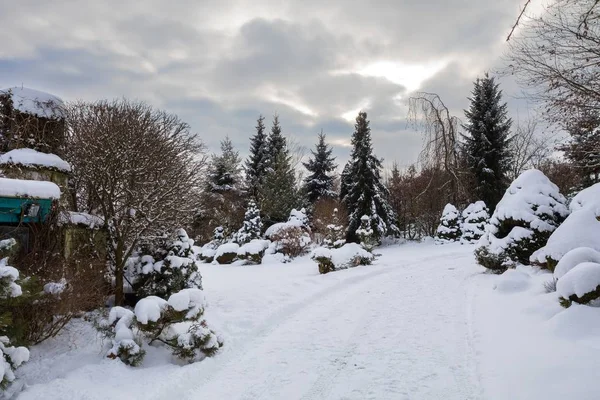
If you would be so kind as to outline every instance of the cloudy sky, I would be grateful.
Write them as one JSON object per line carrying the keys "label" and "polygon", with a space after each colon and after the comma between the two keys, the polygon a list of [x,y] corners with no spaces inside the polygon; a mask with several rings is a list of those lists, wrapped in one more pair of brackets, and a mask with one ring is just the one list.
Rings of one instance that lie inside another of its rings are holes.
{"label": "cloudy sky", "polygon": [[[346,159],[355,116],[360,109],[367,110],[370,119],[376,153],[389,165],[396,159],[403,166],[415,161],[421,146],[421,135],[408,127],[406,100],[412,92],[422,90],[438,93],[454,112],[462,115],[474,78],[500,65],[500,57],[506,49],[504,40],[523,3],[519,0],[273,0],[218,0],[72,1],[20,0],[16,2],[0,2],[0,25],[5,34],[0,49],[0,88],[22,85],[56,94],[66,100],[126,97],[140,99],[179,115],[197,131],[211,150],[217,150],[221,138],[228,134],[244,156],[258,115],[262,113],[269,121],[274,113],[279,113],[285,135],[309,148],[322,128],[342,162]],[[526,102],[509,97],[518,94],[518,89],[511,81],[502,81],[512,115],[527,115]]]}

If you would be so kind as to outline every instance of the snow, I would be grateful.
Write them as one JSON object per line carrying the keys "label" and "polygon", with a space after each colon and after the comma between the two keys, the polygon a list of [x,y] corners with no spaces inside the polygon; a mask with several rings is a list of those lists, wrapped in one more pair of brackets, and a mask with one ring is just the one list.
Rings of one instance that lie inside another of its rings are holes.
{"label": "snow", "polygon": [[579,192],[578,194],[574,196],[569,205],[569,207],[573,212],[584,208],[589,208],[593,209],[596,213],[596,215],[600,215],[600,182]]}
{"label": "snow", "polygon": [[60,98],[54,95],[37,90],[21,87],[14,87],[0,90],[0,94],[11,93],[11,97],[13,102],[13,108],[23,113],[31,114],[35,116],[56,119],[64,118],[64,103]]}
{"label": "snow", "polygon": [[596,212],[589,208],[582,208],[570,214],[567,218],[553,233],[548,240],[545,246],[533,253],[530,259],[533,262],[544,263],[548,257],[558,262],[568,252],[573,249],[580,247],[589,247],[600,251],[600,221],[596,220]]}
{"label": "snow", "polygon": [[65,278],[63,278],[58,282],[50,282],[44,285],[43,290],[45,293],[55,295],[59,295],[64,292],[67,287],[67,282]]}
{"label": "snow", "polygon": [[0,178],[0,196],[7,197],[21,197],[32,198],[55,199],[59,199],[61,194],[60,188],[55,184],[51,182],[2,178]]}
{"label": "snow", "polygon": [[71,165],[54,154],[39,152],[33,149],[25,148],[18,149],[15,149],[1,155],[0,156],[0,165],[16,165],[30,167],[39,167],[51,169],[63,172],[71,172]]}
{"label": "snow", "polygon": [[237,252],[238,256],[253,255],[257,255],[263,252],[268,248],[271,243],[269,240],[254,239],[249,242],[243,245],[239,248]]}
{"label": "snow", "polygon": [[348,243],[339,248],[330,249],[323,247],[318,248],[314,250],[311,255],[311,259],[326,258],[330,259],[336,268],[337,269],[341,269],[351,267],[353,261],[358,257],[364,258],[369,260],[373,260],[374,256],[357,243]]}
{"label": "snow", "polygon": [[509,269],[499,276],[494,286],[494,289],[500,292],[508,293],[519,292],[526,290],[529,286],[531,280],[528,274],[522,271],[514,269]]}
{"label": "snow", "polygon": [[269,239],[283,229],[290,227],[308,228],[308,218],[305,213],[305,210],[303,209],[299,211],[295,209],[293,209],[290,214],[289,218],[287,222],[277,223],[272,225],[266,230],[264,236]]}
{"label": "snow", "polygon": [[19,271],[15,268],[11,266],[6,265],[8,261],[8,258],[0,259],[0,281],[7,284],[6,287],[6,291],[0,294],[0,299],[4,296],[9,297],[19,297],[22,293],[22,289],[20,285],[15,282],[19,279]]}
{"label": "snow", "polygon": [[237,254],[238,251],[240,246],[236,243],[226,243],[221,245],[216,249],[216,251],[213,257],[217,258],[225,254],[233,253]]}
{"label": "snow", "polygon": [[136,305],[134,310],[135,316],[138,322],[145,325],[149,322],[155,322],[159,320],[162,312],[168,304],[166,300],[156,296],[149,296],[140,300]]}
{"label": "snow", "polygon": [[529,287],[508,293],[493,288],[506,277],[481,273],[485,270],[475,264],[472,253],[474,246],[455,243],[436,247],[431,241],[422,244],[410,243],[376,249],[381,254],[372,265],[321,275],[310,257],[297,258],[286,264],[218,267],[208,264],[200,265],[209,306],[205,314],[209,326],[218,326],[227,344],[217,356],[189,365],[174,364],[169,352],[149,345],[144,367],[132,368],[104,357],[98,336],[90,324],[76,318],[60,336],[31,349],[31,360],[16,372],[25,387],[18,400],[46,399],[191,399],[387,399],[596,400],[600,389],[598,374],[600,322],[600,308],[574,305],[564,310],[558,303],[559,293],[545,293],[542,285],[553,277],[532,267],[517,270],[528,277]]}
{"label": "snow", "polygon": [[168,300],[168,304],[177,311],[189,310],[189,311],[185,318],[193,318],[203,311],[206,306],[206,300],[202,290],[193,288],[187,288],[171,295]]}
{"label": "snow", "polygon": [[566,299],[573,295],[580,297],[595,290],[600,284],[600,263],[589,262],[585,262],[576,266],[559,279],[557,283],[557,291],[562,297]]}
{"label": "snow", "polygon": [[554,276],[556,279],[560,279],[568,272],[580,264],[586,262],[591,262],[600,263],[600,252],[594,249],[587,247],[578,247],[568,252],[563,256],[555,267]]}
{"label": "snow", "polygon": [[91,229],[97,229],[101,228],[104,224],[104,220],[102,217],[82,212],[64,211],[59,214],[59,224],[68,224],[84,226]]}

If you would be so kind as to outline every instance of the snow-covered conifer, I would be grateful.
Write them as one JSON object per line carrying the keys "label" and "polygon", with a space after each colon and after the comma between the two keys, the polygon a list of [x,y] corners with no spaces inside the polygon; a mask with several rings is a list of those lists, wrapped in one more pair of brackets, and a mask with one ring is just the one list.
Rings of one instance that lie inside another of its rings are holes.
{"label": "snow-covered conifer", "polygon": [[380,174],[382,163],[373,153],[369,123],[366,112],[360,112],[356,119],[355,130],[352,137],[352,144],[353,148],[350,159],[344,170],[342,178],[342,200],[349,211],[349,221],[347,233],[347,241],[354,242],[359,240],[357,232],[361,225],[361,218],[365,215],[370,216],[369,220],[374,239],[378,241],[385,235],[398,235],[399,231],[396,225],[396,216],[388,201],[388,192],[382,181]]}
{"label": "snow-covered conifer", "polygon": [[338,209],[334,208],[332,215],[331,223],[326,226],[327,232],[325,238],[323,242],[324,247],[331,248],[339,248],[345,244],[345,229],[340,221]]}
{"label": "snow-covered conifer", "polygon": [[257,120],[256,133],[250,140],[250,153],[246,161],[244,166],[246,181],[246,186],[249,193],[252,198],[256,199],[258,195],[260,187],[264,178],[266,170],[267,150],[267,136],[265,132],[264,118],[261,114]]}
{"label": "snow-covered conifer", "polygon": [[[10,345],[10,339],[6,336],[0,336],[0,389],[5,389],[9,384],[15,380],[15,376],[14,371],[23,363],[29,360],[29,350],[24,347],[15,347]],[[16,282],[19,278],[19,273],[17,269],[11,266],[7,265],[8,259],[6,258],[0,260],[0,306],[10,298],[18,297],[22,295],[22,291],[21,286]],[[6,315],[1,315],[0,319],[3,325],[9,322],[5,320]]]}
{"label": "snow-covered conifer", "polygon": [[460,213],[453,204],[446,204],[443,210],[439,225],[436,231],[436,239],[439,243],[454,242],[460,240],[461,234],[461,227]]}
{"label": "snow-covered conifer", "polygon": [[208,184],[207,191],[215,193],[223,193],[233,191],[239,191],[241,187],[241,171],[239,153],[235,150],[228,136],[221,143],[221,154],[213,154],[208,172]]}
{"label": "snow-covered conifer", "polygon": [[169,241],[166,248],[157,248],[149,254],[144,254],[133,259],[134,266],[137,278],[134,286],[138,295],[143,296],[157,296],[165,298],[174,293],[187,288],[202,288],[202,279],[198,267],[197,257],[193,250],[194,241],[189,238],[185,230],[179,229],[174,240]]}
{"label": "snow-covered conifer", "polygon": [[363,215],[360,220],[361,224],[359,229],[356,230],[356,234],[360,241],[360,245],[365,249],[371,253],[375,247],[378,243],[377,237],[374,235],[374,231],[372,228],[372,216]]}
{"label": "snow-covered conifer", "polygon": [[318,200],[328,198],[335,198],[337,195],[333,189],[334,179],[333,173],[337,167],[335,163],[335,157],[332,156],[332,148],[325,143],[325,136],[322,131],[318,137],[319,140],[316,146],[316,150],[311,150],[312,156],[307,163],[303,163],[304,167],[308,170],[309,174],[304,181],[304,190],[306,194],[307,200],[310,205],[314,205]]}
{"label": "snow-covered conifer", "polygon": [[501,271],[514,266],[518,263],[528,264],[531,254],[546,244],[550,236],[568,215],[568,211],[565,205],[566,200],[559,192],[558,187],[549,180],[540,170],[531,169],[521,174],[509,187],[501,200],[498,204],[488,224],[475,252],[477,260],[481,265],[492,270]]}
{"label": "snow-covered conifer", "polygon": [[475,178],[476,184],[475,192],[478,198],[484,201],[490,210],[494,210],[504,191],[507,186],[506,174],[510,166],[509,133],[512,122],[507,116],[507,103],[501,103],[502,92],[494,79],[486,74],[484,78],[475,81],[469,110],[464,110],[468,123],[462,126],[468,134],[463,136],[465,142],[463,148],[468,166]]}
{"label": "snow-covered conifer", "polygon": [[261,237],[262,227],[262,221],[260,215],[260,211],[257,206],[255,202],[251,200],[248,204],[245,214],[244,219],[243,226],[234,234],[233,241],[241,245],[249,242],[254,239],[258,239]]}
{"label": "snow-covered conifer", "polygon": [[462,213],[463,221],[461,228],[462,234],[461,243],[476,243],[484,233],[485,227],[489,219],[489,213],[487,207],[483,201],[478,201],[468,205]]}

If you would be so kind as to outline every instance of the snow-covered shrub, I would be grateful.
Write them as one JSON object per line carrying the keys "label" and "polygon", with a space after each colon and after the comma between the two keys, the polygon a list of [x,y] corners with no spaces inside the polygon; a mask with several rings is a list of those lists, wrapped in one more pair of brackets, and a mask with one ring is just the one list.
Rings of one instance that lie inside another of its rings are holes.
{"label": "snow-covered shrub", "polygon": [[600,264],[592,262],[585,262],[578,265],[569,271],[557,281],[557,291],[560,295],[560,303],[563,307],[567,308],[574,302],[581,304],[596,304],[600,296]]}
{"label": "snow-covered shrub", "polygon": [[166,297],[185,288],[202,288],[202,279],[198,267],[198,261],[193,249],[194,241],[189,238],[185,230],[179,228],[176,232],[175,238],[167,242],[165,248],[157,248],[149,254],[141,255],[131,258],[128,263],[128,268],[134,270],[134,288],[139,297],[144,297],[152,295]]}
{"label": "snow-covered shrub", "polygon": [[248,243],[244,244],[240,246],[237,252],[237,258],[241,260],[245,260],[253,263],[260,264],[262,260],[266,250],[268,249],[271,242],[267,240],[258,239],[254,239]]}
{"label": "snow-covered shrub", "polygon": [[0,240],[0,259],[1,259],[14,256],[18,251],[18,247],[19,247],[15,239],[11,238],[10,239]]}
{"label": "snow-covered shrub", "polygon": [[483,236],[486,225],[489,219],[489,210],[483,201],[478,201],[468,205],[465,209],[462,214],[463,221],[461,227],[462,236],[461,239],[461,243],[475,243]]}
{"label": "snow-covered shrub", "polygon": [[360,245],[369,252],[372,252],[375,247],[379,244],[378,238],[376,237],[372,228],[371,217],[366,215],[362,215],[360,223],[360,228],[356,230],[356,234],[360,241]]}
{"label": "snow-covered shrub", "polygon": [[345,227],[341,223],[339,216],[338,208],[334,208],[332,214],[331,223],[326,225],[327,232],[324,240],[323,241],[323,246],[330,248],[339,248],[345,244]]}
{"label": "snow-covered shrub", "polygon": [[588,247],[578,247],[566,253],[559,261],[554,271],[554,279],[560,279],[567,273],[581,263],[588,262],[600,263],[600,252]]}
{"label": "snow-covered shrub", "polygon": [[240,247],[237,243],[229,242],[231,243],[226,243],[219,246],[216,250],[213,263],[224,264],[231,264],[237,258],[237,254]]}
{"label": "snow-covered shrub", "polygon": [[497,206],[479,242],[475,253],[478,263],[487,268],[496,271],[502,271],[519,263],[528,264],[530,256],[537,250],[545,245],[552,232],[556,229],[568,214],[565,204],[565,199],[559,192],[558,187],[554,184],[539,170],[531,169],[523,173],[510,185],[505,194]]}
{"label": "snow-covered shrub", "polygon": [[233,236],[233,241],[241,245],[248,243],[253,240],[261,238],[262,226],[262,221],[260,215],[260,211],[254,201],[250,201],[248,205],[245,213],[243,225]]}
{"label": "snow-covered shrub", "polygon": [[[10,346],[10,339],[3,335],[0,339],[0,389],[5,389],[9,384],[15,380],[14,370],[29,359],[29,350],[24,347],[18,347]],[[11,299],[22,295],[22,287],[16,282],[19,278],[19,273],[17,269],[7,265],[8,258],[3,258],[0,262],[0,310],[4,309],[3,305]],[[0,317],[2,332],[10,320],[10,314],[3,313]]]}
{"label": "snow-covered shrub", "polygon": [[461,231],[460,227],[461,223],[460,218],[460,213],[453,204],[446,204],[443,210],[439,225],[436,231],[436,242],[441,243],[454,242],[460,240],[461,235]]}
{"label": "snow-covered shrub", "polygon": [[211,242],[207,243],[201,247],[197,255],[200,260],[207,263],[211,263],[214,259],[215,253],[216,255],[216,250],[218,247],[215,243],[211,241]]}
{"label": "snow-covered shrub", "polygon": [[271,235],[271,239],[275,245],[275,251],[292,258],[300,256],[306,253],[311,242],[311,239],[309,234],[301,228],[297,226],[287,226],[278,230],[275,234]]}
{"label": "snow-covered shrub", "polygon": [[171,349],[173,355],[183,360],[190,362],[198,361],[208,356],[214,355],[223,345],[223,341],[213,330],[209,329],[207,324],[203,317],[206,306],[204,294],[201,289],[184,289],[173,294],[166,300],[156,296],[150,296],[142,299],[137,303],[133,312],[121,307],[115,307],[111,310],[108,320],[101,322],[102,331],[111,339],[112,346],[106,355],[111,358],[118,358],[126,364],[134,366],[140,365],[144,358],[143,342],[150,344],[160,343]]}
{"label": "snow-covered shrub", "polygon": [[311,257],[318,265],[320,274],[323,274],[334,271],[354,267],[361,265],[367,265],[371,264],[374,258],[373,254],[366,250],[361,245],[354,243],[348,243],[337,249],[331,249],[324,247],[320,247],[312,251]]}
{"label": "snow-covered shrub", "polygon": [[571,213],[567,218],[552,234],[548,240],[546,245],[532,254],[530,261],[535,264],[553,270],[557,264],[566,253],[573,249],[580,247],[588,247],[600,251],[600,208],[600,184],[597,184],[583,190],[574,197],[570,204]]}
{"label": "snow-covered shrub", "polygon": [[107,353],[107,358],[118,358],[127,365],[138,366],[143,362],[146,352],[141,348],[142,344],[140,335],[135,335],[132,326],[134,322],[134,314],[131,310],[119,306],[111,308],[107,321],[102,321],[100,325],[101,331],[111,338],[111,347]]}

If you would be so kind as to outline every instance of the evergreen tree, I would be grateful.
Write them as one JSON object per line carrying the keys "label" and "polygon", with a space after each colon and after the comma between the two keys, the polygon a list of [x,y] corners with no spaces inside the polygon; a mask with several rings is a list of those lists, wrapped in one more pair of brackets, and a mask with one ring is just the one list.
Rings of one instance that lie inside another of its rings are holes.
{"label": "evergreen tree", "polygon": [[279,154],[284,154],[287,158],[288,152],[286,138],[282,134],[282,130],[279,121],[278,115],[275,115],[273,121],[271,131],[268,137],[266,149],[265,166],[267,171],[273,167]]}
{"label": "evergreen tree", "polygon": [[232,191],[239,191],[241,184],[241,174],[239,153],[235,150],[228,136],[221,143],[221,155],[213,154],[208,173],[208,192],[221,193]]}
{"label": "evergreen tree", "polygon": [[460,240],[462,232],[461,231],[461,226],[460,215],[461,215],[454,205],[448,203],[444,208],[440,219],[440,223],[436,231],[436,242],[440,243],[453,242]]}
{"label": "evergreen tree", "polygon": [[247,243],[254,239],[258,239],[261,237],[262,225],[262,221],[260,215],[260,211],[254,201],[250,201],[247,207],[245,214],[243,225],[234,236],[234,242],[241,244]]}
{"label": "evergreen tree", "polygon": [[333,191],[334,179],[332,173],[338,167],[334,162],[336,158],[332,156],[332,149],[325,142],[325,136],[322,131],[318,136],[319,140],[316,146],[316,150],[311,150],[312,156],[307,163],[303,163],[304,167],[311,173],[305,179],[304,189],[308,202],[313,206],[318,200],[326,198],[334,198],[337,194]]}
{"label": "evergreen tree", "polygon": [[261,114],[257,120],[256,133],[250,140],[250,154],[247,159],[244,166],[246,178],[246,186],[251,197],[257,198],[260,186],[264,178],[266,166],[267,148],[267,136],[265,132],[264,118]]}
{"label": "evergreen tree", "polygon": [[565,156],[574,166],[581,181],[581,186],[584,188],[591,186],[596,183],[600,182],[600,116],[594,113],[589,113],[577,119],[569,124],[568,131],[571,137],[569,142],[560,148],[565,152]]}
{"label": "evergreen tree", "polygon": [[379,241],[383,235],[399,234],[396,224],[396,216],[388,202],[388,192],[381,179],[380,172],[382,165],[381,160],[373,155],[369,123],[366,112],[360,112],[356,120],[355,129],[352,139],[353,150],[342,177],[342,200],[349,211],[349,221],[346,239],[350,242],[358,242],[357,230],[361,227],[361,218],[367,215],[375,239]]}
{"label": "evergreen tree", "polygon": [[475,81],[469,110],[464,110],[468,123],[463,125],[468,135],[463,135],[464,140],[463,149],[466,156],[467,165],[475,180],[475,190],[474,197],[481,199],[489,206],[490,210],[494,210],[508,185],[506,174],[510,164],[509,141],[510,143],[509,132],[512,122],[507,116],[507,103],[501,103],[502,92],[494,79],[486,74],[484,78]]}
{"label": "evergreen tree", "polygon": [[273,162],[267,173],[263,184],[261,188],[259,197],[265,223],[267,227],[278,222],[285,222],[293,209],[298,206],[298,196],[296,186],[296,179],[295,172],[291,164],[291,158],[285,150],[274,156]]}
{"label": "evergreen tree", "polygon": [[344,167],[340,179],[340,199],[343,200],[347,195],[352,185],[352,179],[351,172],[352,168],[352,164],[349,160]]}

